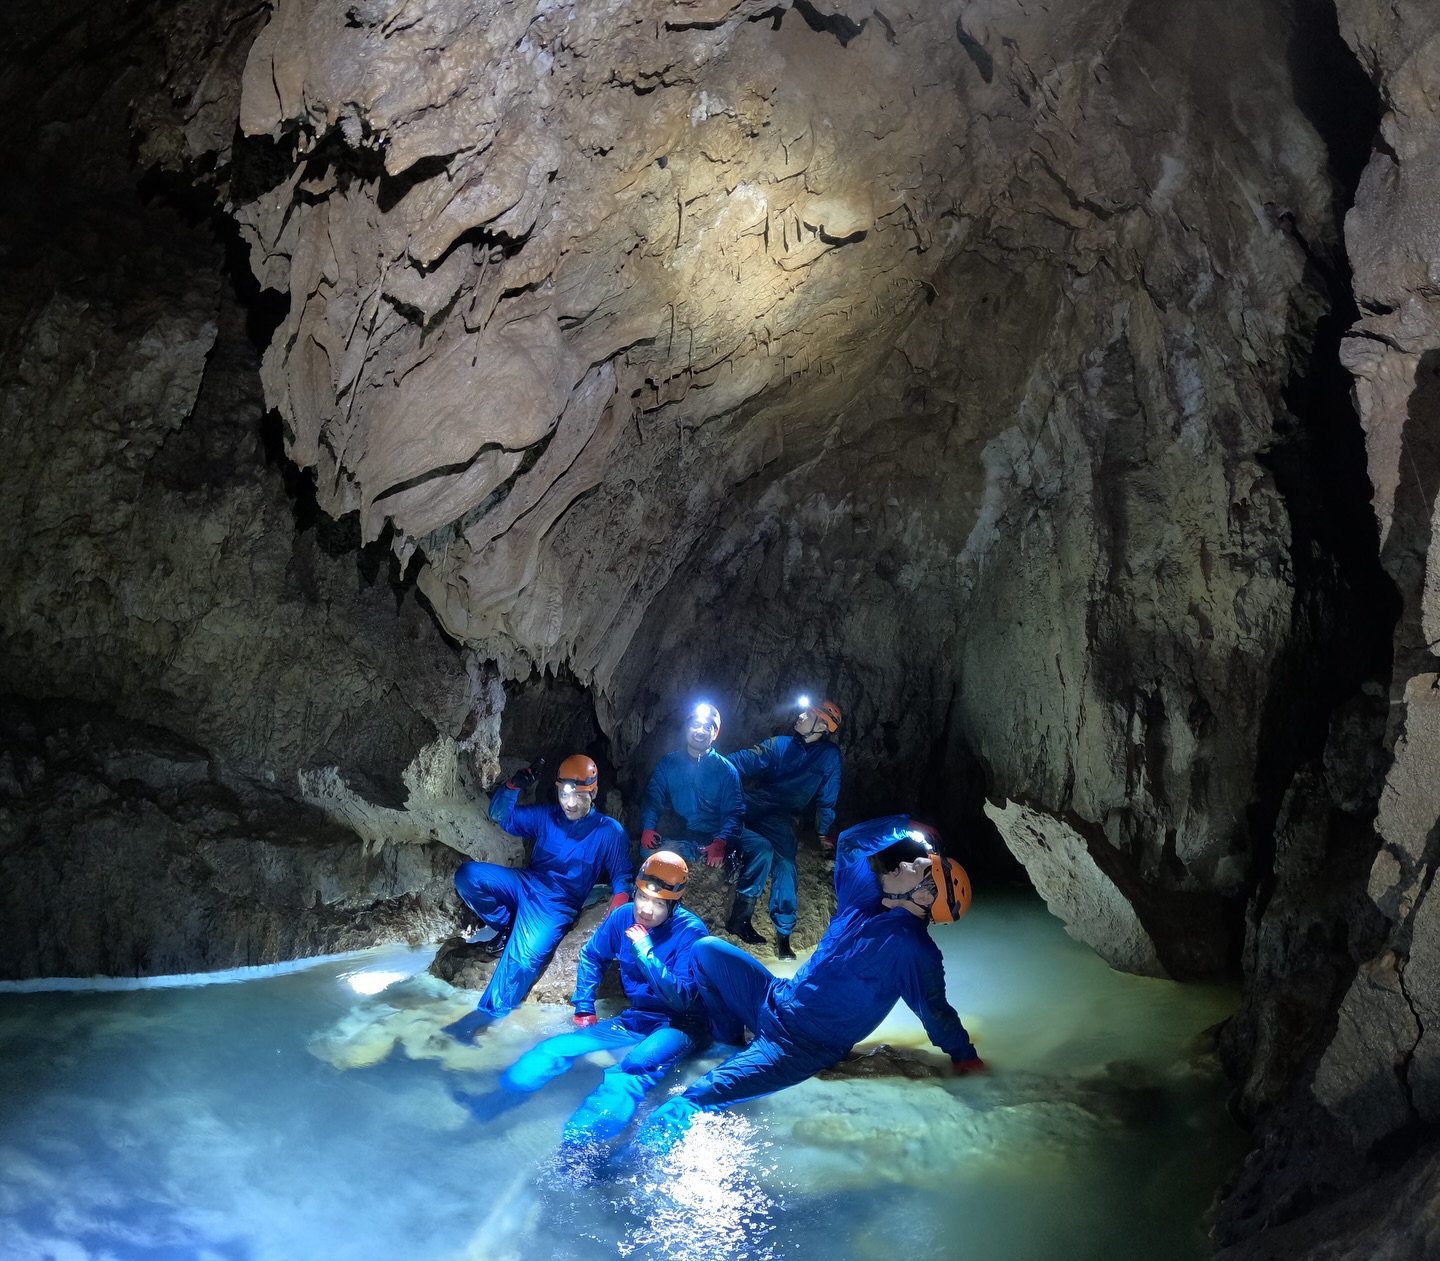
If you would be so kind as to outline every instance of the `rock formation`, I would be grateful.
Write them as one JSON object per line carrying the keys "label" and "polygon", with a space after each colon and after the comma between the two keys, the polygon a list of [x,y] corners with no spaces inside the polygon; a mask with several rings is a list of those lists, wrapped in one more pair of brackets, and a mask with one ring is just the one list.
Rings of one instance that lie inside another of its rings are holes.
{"label": "rock formation", "polygon": [[[484,792],[507,758],[584,744],[603,764],[610,808],[632,822],[639,789],[696,695],[722,706],[722,749],[771,733],[797,689],[825,691],[845,706],[843,823],[901,807],[937,818],[977,872],[1017,859],[1070,931],[1120,968],[1182,978],[1244,966],[1247,1001],[1223,1042],[1258,1148],[1228,1197],[1220,1233],[1248,1255],[1280,1255],[1310,1204],[1377,1174],[1423,1188],[1440,1100],[1433,898],[1440,564],[1433,539],[1440,433],[1439,20],[1425,0],[1218,0],[1206,6],[941,0],[905,10],[802,0],[640,0],[622,7],[494,0],[60,2],[5,21],[0,399],[0,525],[11,563],[0,628],[0,866],[5,879],[5,973],[165,970],[268,960],[453,928],[449,873],[462,853],[518,862],[521,849],[486,822]],[[1341,130],[1368,151],[1371,109],[1385,119],[1348,213]],[[1352,372],[1377,525],[1356,522],[1367,495],[1341,363]]]}

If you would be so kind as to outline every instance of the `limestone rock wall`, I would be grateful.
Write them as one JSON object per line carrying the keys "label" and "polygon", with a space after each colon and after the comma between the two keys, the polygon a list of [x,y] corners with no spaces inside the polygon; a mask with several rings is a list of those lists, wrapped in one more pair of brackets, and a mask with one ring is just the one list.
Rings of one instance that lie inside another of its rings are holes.
{"label": "limestone rock wall", "polygon": [[[1222,1215],[1222,1232],[1231,1239],[1298,1217],[1224,1253],[1234,1257],[1430,1255],[1435,1230],[1422,1210],[1435,1162],[1427,1140],[1440,1116],[1440,1049],[1436,1029],[1437,910],[1433,889],[1440,807],[1435,771],[1440,762],[1440,631],[1435,592],[1440,563],[1434,526],[1440,480],[1440,224],[1440,117],[1440,11],[1413,1],[1380,7],[1340,0],[1340,30],[1381,92],[1385,116],[1344,227],[1359,314],[1340,351],[1354,378],[1384,565],[1403,601],[1387,695],[1375,688],[1362,742],[1352,740],[1357,714],[1337,715],[1324,765],[1293,785],[1283,825],[1276,891],[1251,930],[1249,992],[1248,1018],[1235,1032],[1243,1078],[1242,1102],[1260,1114],[1257,1146]],[[1397,1195],[1412,1207],[1406,1214],[1390,1214],[1386,1201]]]}
{"label": "limestone rock wall", "polygon": [[[416,756],[455,739],[499,741],[492,678],[437,636],[410,588],[389,582],[388,556],[369,557],[287,491],[281,463],[266,457],[257,353],[204,206],[133,165],[130,105],[164,83],[165,61],[151,10],[74,3],[7,25],[3,159],[0,418],[7,457],[0,471],[0,534],[10,563],[0,615],[0,691],[17,699],[0,724],[0,836],[5,974],[159,971],[258,963],[407,936],[426,937],[454,919],[448,874],[459,856],[437,844],[450,809],[439,779],[416,781]],[[363,840],[307,804],[303,777],[330,769],[375,808],[398,810],[410,796],[434,809],[419,827],[377,829]],[[495,830],[468,818],[453,826],[483,852],[506,853]],[[154,740],[185,751],[179,782],[150,755]],[[470,784],[448,795],[473,814],[477,795]],[[456,773],[482,775],[492,749]]]}

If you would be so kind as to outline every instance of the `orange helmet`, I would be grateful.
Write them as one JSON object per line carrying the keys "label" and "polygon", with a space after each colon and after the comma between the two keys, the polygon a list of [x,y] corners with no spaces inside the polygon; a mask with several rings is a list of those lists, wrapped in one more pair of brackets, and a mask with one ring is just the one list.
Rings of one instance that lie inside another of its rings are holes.
{"label": "orange helmet", "polygon": [[841,708],[834,702],[828,699],[822,701],[815,709],[815,713],[823,721],[831,733],[837,731],[842,719]]}
{"label": "orange helmet", "polygon": [[683,857],[671,851],[660,850],[651,854],[642,865],[636,881],[637,890],[657,898],[669,901],[678,901],[682,897],[688,878],[688,867]]}
{"label": "orange helmet", "polygon": [[967,873],[957,861],[936,855],[931,862],[931,875],[936,885],[937,895],[930,908],[931,921],[938,923],[953,922],[963,916],[969,908],[971,900],[971,888]]}
{"label": "orange helmet", "polygon": [[556,775],[556,786],[568,784],[577,792],[595,796],[598,790],[598,770],[593,760],[584,754],[575,754],[566,758],[559,766]]}

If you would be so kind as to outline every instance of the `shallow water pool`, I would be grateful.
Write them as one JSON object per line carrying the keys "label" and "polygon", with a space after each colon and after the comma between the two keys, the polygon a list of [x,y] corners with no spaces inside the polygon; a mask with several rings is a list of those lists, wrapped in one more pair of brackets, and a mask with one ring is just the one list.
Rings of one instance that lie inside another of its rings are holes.
{"label": "shallow water pool", "polygon": [[[471,1049],[451,1045],[436,1030],[474,1002],[423,973],[429,952],[388,948],[232,983],[101,991],[0,993],[0,1258],[484,1259],[667,1257],[695,1261],[977,1257],[993,1261],[1183,1261],[1208,1254],[1203,1220],[1215,1187],[1241,1152],[1242,1138],[1224,1116],[1225,1084],[1197,1036],[1229,1013],[1236,997],[1229,987],[1186,987],[1112,973],[1027,894],[984,895],[961,924],[934,930],[946,956],[950,994],[993,1072],[982,1079],[820,1079],[697,1123],[689,1138],[662,1162],[615,1160],[593,1183],[558,1174],[551,1163],[563,1119],[600,1077],[600,1056],[493,1121],[479,1124],[454,1095],[493,1089],[497,1072],[542,1036],[570,1028],[568,1008],[525,1007]],[[874,1040],[926,1049],[918,1023],[901,1006]],[[711,1065],[705,1059],[674,1076],[677,1087]]]}

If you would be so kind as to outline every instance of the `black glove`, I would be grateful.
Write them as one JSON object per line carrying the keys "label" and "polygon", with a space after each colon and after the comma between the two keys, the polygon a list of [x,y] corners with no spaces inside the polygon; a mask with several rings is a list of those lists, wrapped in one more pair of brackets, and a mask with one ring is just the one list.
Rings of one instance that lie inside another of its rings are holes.
{"label": "black glove", "polygon": [[537,782],[540,777],[546,762],[541,758],[534,763],[519,770],[512,774],[506,782],[506,788],[522,791]]}

